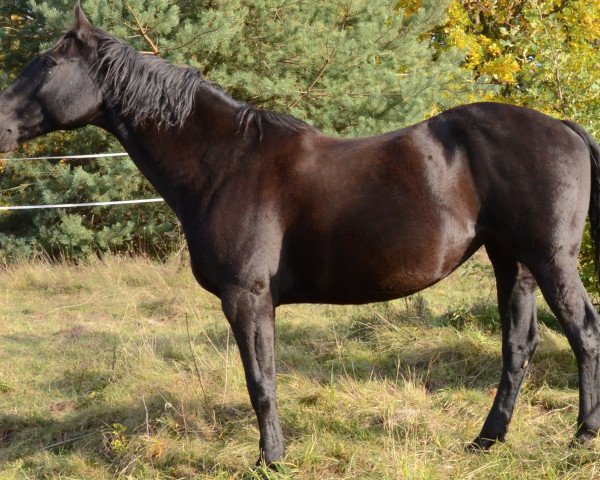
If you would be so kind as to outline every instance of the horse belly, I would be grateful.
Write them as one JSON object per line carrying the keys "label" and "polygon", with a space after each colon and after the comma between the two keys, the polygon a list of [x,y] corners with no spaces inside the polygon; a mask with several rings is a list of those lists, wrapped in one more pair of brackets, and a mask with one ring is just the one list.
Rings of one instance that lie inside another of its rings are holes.
{"label": "horse belly", "polygon": [[320,162],[318,168],[306,167],[298,196],[299,213],[286,233],[283,262],[293,281],[285,297],[302,302],[351,303],[365,303],[396,298],[424,289],[449,274],[480,246],[476,226],[480,203],[466,158],[460,151],[450,158],[440,143],[429,141],[425,127],[418,126],[405,133],[352,146],[352,151],[336,152]]}
{"label": "horse belly", "polygon": [[327,240],[312,237],[320,247],[307,248],[313,254],[295,255],[305,259],[292,274],[294,287],[281,297],[284,302],[297,302],[355,304],[389,300],[409,295],[434,284],[454,270],[476,250],[481,244],[477,236],[474,222],[449,218],[418,218],[405,215],[402,219],[396,218],[392,224],[388,221],[368,222],[361,227],[359,222],[351,222],[345,227],[339,227]]}
{"label": "horse belly", "polygon": [[378,244],[372,249],[366,250],[359,260],[356,255],[350,258],[340,258],[331,279],[331,287],[335,290],[340,290],[364,302],[385,300],[406,296],[424,289],[436,283],[457,268],[478,246],[473,235],[468,232],[452,232],[432,231],[428,229],[432,235],[422,236],[418,238],[395,238],[395,245],[390,245],[385,242]]}

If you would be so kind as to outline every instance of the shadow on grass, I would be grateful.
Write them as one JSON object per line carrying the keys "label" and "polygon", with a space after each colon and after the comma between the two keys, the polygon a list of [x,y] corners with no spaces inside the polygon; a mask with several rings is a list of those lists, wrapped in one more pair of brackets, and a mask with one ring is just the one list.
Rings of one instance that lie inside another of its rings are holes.
{"label": "shadow on grass", "polygon": [[[487,301],[448,310],[441,315],[434,315],[423,298],[416,294],[403,306],[396,304],[380,304],[367,311],[316,326],[283,321],[277,326],[277,358],[285,373],[300,373],[322,383],[329,383],[333,376],[346,376],[359,382],[380,378],[396,381],[400,377],[416,377],[422,380],[429,390],[452,388],[488,389],[497,385],[502,367],[500,323],[496,305]],[[533,361],[530,378],[534,387],[544,385],[560,389],[577,387],[577,371],[574,357],[570,349],[557,341],[554,334],[542,335],[542,342]],[[546,308],[540,308],[540,322],[552,332],[561,331],[558,322]]]}
{"label": "shadow on grass", "polygon": [[209,400],[184,404],[180,400],[165,392],[160,392],[150,397],[131,403],[112,405],[100,400],[86,407],[72,411],[59,418],[50,414],[0,414],[0,465],[21,459],[24,470],[36,470],[36,455],[45,452],[62,456],[68,453],[78,455],[89,461],[103,465],[108,470],[120,476],[126,474],[135,476],[137,468],[145,468],[149,465],[165,472],[178,468],[182,463],[199,473],[210,473],[228,471],[232,474],[239,472],[239,466],[234,463],[230,465],[217,461],[214,455],[206,454],[192,458],[179,449],[165,453],[170,440],[182,443],[191,438],[206,439],[224,449],[228,442],[239,437],[244,425],[254,422],[253,412],[249,404],[229,405],[214,404]]}
{"label": "shadow on grass", "polygon": [[59,351],[63,351],[71,347],[76,346],[79,348],[90,348],[97,349],[97,345],[105,345],[108,352],[115,344],[115,337],[113,334],[101,331],[92,331],[83,326],[79,326],[68,328],[51,333],[43,334],[32,332],[0,335],[0,345],[2,345],[0,352],[0,359],[5,358],[9,359],[11,355],[21,355],[19,356],[41,354],[48,349],[55,349],[59,347]]}

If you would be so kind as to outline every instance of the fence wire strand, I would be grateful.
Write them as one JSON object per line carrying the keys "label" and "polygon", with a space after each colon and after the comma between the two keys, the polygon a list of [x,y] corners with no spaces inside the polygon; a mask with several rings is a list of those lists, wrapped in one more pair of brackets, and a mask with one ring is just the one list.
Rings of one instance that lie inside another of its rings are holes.
{"label": "fence wire strand", "polygon": [[[114,201],[75,203],[56,204],[46,205],[0,206],[0,211],[29,210],[54,209],[80,208],[85,207],[98,207],[120,205],[146,204],[164,202],[163,198],[151,198],[149,199],[128,200]],[[67,160],[127,157],[128,153],[107,153],[103,154],[93,154],[54,156],[27,157],[21,158],[0,158],[0,162],[11,162],[15,161],[19,162],[41,160]]]}

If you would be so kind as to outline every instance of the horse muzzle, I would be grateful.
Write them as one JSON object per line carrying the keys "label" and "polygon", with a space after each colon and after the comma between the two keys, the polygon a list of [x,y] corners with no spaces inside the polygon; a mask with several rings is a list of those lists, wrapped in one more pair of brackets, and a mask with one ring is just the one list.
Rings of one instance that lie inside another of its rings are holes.
{"label": "horse muzzle", "polygon": [[18,127],[14,126],[9,126],[5,127],[0,124],[0,153],[4,153],[9,152],[17,148],[18,144]]}

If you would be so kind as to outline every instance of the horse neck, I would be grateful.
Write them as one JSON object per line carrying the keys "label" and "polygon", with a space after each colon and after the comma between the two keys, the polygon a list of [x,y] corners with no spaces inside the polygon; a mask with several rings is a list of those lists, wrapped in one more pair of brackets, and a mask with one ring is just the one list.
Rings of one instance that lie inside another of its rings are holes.
{"label": "horse neck", "polygon": [[118,138],[140,170],[180,218],[184,213],[183,206],[191,203],[200,207],[210,200],[210,193],[214,192],[226,175],[230,175],[237,162],[244,154],[244,138],[239,132],[237,117],[240,105],[212,88],[198,94],[194,111],[180,127],[163,128],[150,120],[139,126],[118,114],[118,105],[111,109],[99,124]]}

